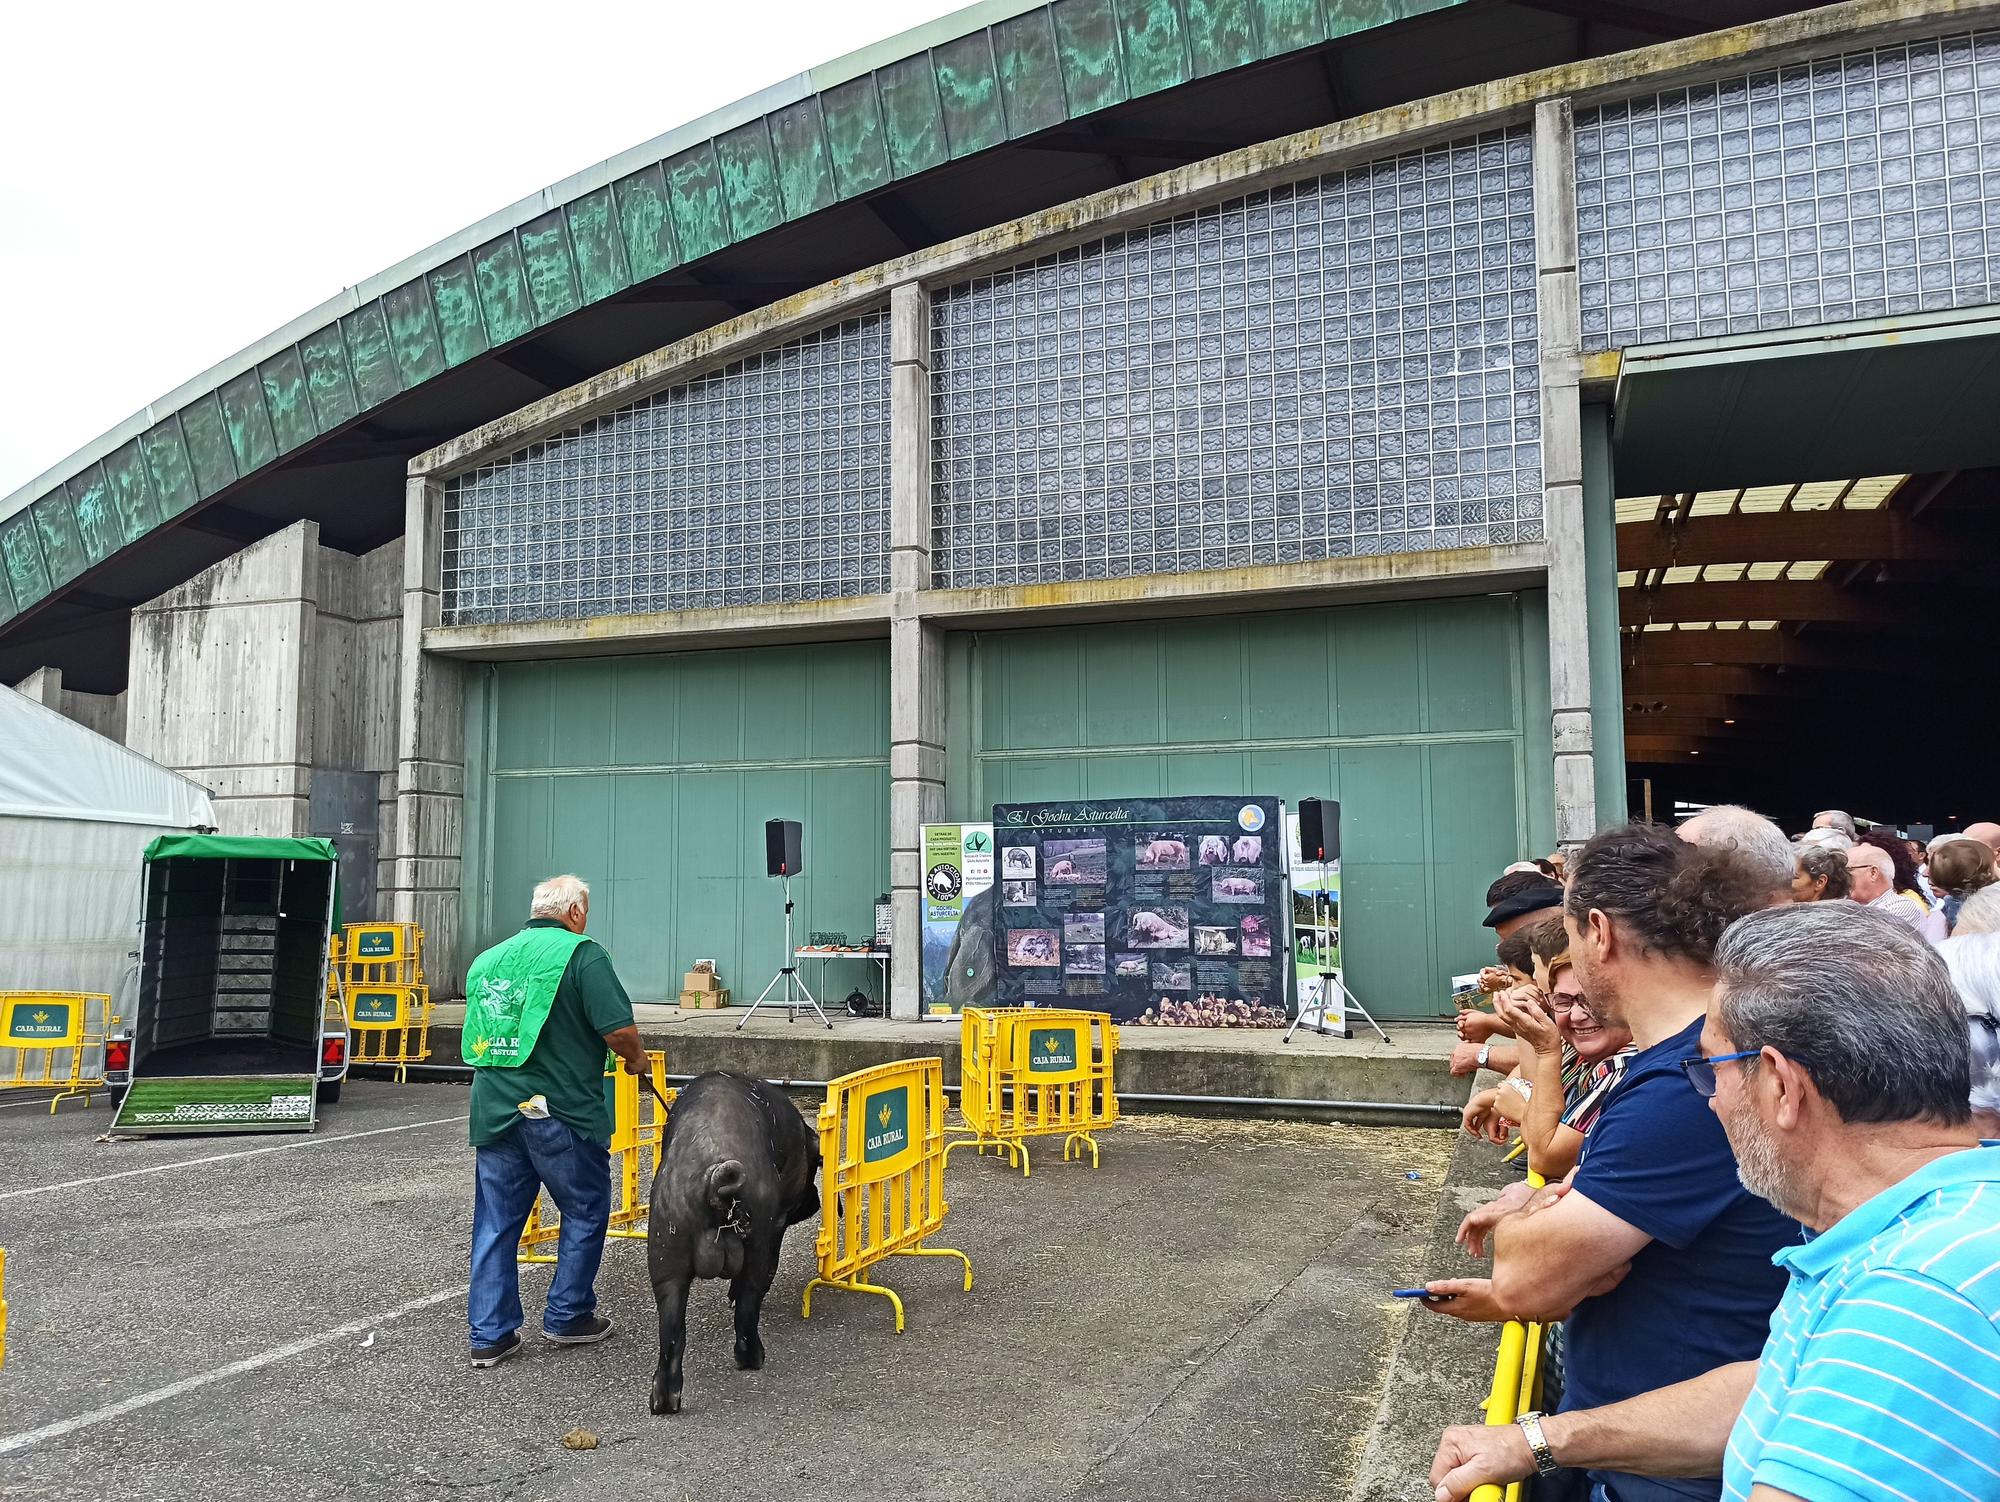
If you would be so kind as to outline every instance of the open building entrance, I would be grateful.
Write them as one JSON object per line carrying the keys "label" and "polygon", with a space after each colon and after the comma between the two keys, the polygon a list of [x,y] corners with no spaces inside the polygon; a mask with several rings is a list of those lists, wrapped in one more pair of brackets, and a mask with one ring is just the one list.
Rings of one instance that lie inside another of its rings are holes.
{"label": "open building entrance", "polygon": [[1951,829],[2000,811],[1990,666],[2000,642],[1994,566],[2000,546],[2000,319],[1954,314],[1627,350],[1610,410],[1597,410],[1614,477],[1623,721],[1631,809],[1667,819],[1676,800],[1746,802],[1796,832],[1821,808],[1838,807],[1877,822]]}

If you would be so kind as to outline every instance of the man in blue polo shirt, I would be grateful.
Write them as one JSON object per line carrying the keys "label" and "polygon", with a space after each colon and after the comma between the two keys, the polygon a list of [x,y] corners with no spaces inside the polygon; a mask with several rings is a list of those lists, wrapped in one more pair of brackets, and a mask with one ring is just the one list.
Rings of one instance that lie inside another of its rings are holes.
{"label": "man in blue polo shirt", "polygon": [[[1785,1282],[1771,1256],[1799,1239],[1799,1228],[1743,1187],[1723,1128],[1678,1065],[1694,1051],[1714,986],[1713,951],[1729,922],[1770,902],[1771,880],[1737,851],[1689,845],[1660,825],[1631,825],[1600,832],[1571,860],[1565,913],[1572,959],[1593,1011],[1630,1029],[1637,1049],[1589,1135],[1570,1181],[1526,1203],[1494,1228],[1492,1279],[1433,1282],[1429,1308],[1465,1319],[1566,1319],[1562,1408],[1601,1407],[1757,1355]],[[1605,1502],[1711,1502],[1721,1494],[1718,1476],[1658,1479],[1605,1471],[1591,1477]]]}
{"label": "man in blue polo shirt", "polygon": [[1745,1184],[1818,1234],[1776,1256],[1789,1281],[1760,1356],[1608,1407],[1524,1417],[1519,1425],[1447,1430],[1431,1474],[1438,1502],[1456,1502],[1484,1482],[1501,1483],[1566,1466],[1660,1477],[1721,1472],[1728,1502],[1807,1502],[2000,1497],[2000,1144],[1979,1145],[1970,1124],[1968,1023],[1943,961],[1905,925],[1847,904],[1811,904],[1752,915],[1733,925],[1716,951],[1717,993],[1686,1074],[1726,1128]]}

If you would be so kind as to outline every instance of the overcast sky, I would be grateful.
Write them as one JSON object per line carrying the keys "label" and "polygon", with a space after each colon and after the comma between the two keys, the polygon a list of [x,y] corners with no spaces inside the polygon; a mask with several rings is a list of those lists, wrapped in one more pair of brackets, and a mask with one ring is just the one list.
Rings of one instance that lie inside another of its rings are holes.
{"label": "overcast sky", "polygon": [[954,9],[956,0],[573,0],[566,4],[509,0],[346,0],[337,4],[222,3],[118,4],[24,5],[6,27],[10,62],[0,96],[0,496],[4,496],[168,391],[336,293],[544,186],[764,87]]}

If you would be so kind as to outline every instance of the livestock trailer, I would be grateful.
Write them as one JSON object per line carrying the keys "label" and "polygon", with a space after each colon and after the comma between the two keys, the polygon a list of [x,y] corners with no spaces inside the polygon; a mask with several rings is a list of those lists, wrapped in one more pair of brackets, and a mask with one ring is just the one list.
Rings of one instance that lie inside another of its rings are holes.
{"label": "livestock trailer", "polygon": [[335,845],[329,840],[168,834],[152,841],[144,855],[139,979],[128,1028],[107,1041],[107,1082],[124,1089],[113,1131],[136,1134],[313,1130],[318,1102],[336,1100],[347,1069],[346,1019],[328,986],[329,939],[340,919]]}

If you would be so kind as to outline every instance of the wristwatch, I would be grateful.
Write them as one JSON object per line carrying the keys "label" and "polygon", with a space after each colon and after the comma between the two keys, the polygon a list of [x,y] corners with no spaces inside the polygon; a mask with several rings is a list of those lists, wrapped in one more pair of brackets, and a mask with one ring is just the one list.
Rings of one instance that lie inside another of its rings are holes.
{"label": "wristwatch", "polygon": [[1476,1055],[1476,1063],[1479,1068],[1486,1068],[1489,1062],[1491,1047],[1491,1042],[1481,1043]]}
{"label": "wristwatch", "polygon": [[1538,1476],[1547,1477],[1561,1469],[1548,1444],[1542,1428],[1543,1413],[1535,1410],[1519,1415],[1516,1421],[1524,1433],[1529,1445]]}

